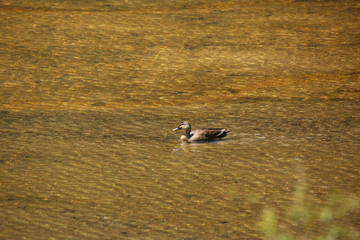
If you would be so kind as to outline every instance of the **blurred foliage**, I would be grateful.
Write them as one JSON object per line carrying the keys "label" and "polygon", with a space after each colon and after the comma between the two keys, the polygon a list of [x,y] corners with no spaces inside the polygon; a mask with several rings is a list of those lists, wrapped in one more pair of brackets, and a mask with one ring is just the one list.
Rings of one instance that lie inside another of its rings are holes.
{"label": "blurred foliage", "polygon": [[360,206],[360,200],[357,196],[350,194],[345,194],[335,193],[330,195],[324,204],[314,203],[306,196],[306,188],[303,186],[298,186],[295,191],[293,203],[285,209],[284,217],[280,219],[274,210],[270,208],[265,208],[261,213],[261,217],[258,223],[258,227],[265,239],[288,240],[296,239],[305,240],[309,239],[324,240],[349,239],[350,240],[360,239],[360,232],[352,226],[348,217]]}

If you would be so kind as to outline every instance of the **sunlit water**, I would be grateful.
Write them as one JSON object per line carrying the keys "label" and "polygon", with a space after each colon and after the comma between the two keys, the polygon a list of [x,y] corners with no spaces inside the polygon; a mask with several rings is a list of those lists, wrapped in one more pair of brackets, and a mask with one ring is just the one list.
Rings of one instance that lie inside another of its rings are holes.
{"label": "sunlit water", "polygon": [[[1,82],[0,143],[2,147],[0,163],[0,238],[7,239],[132,239],[261,239],[257,226],[261,209],[268,206],[280,211],[292,200],[295,187],[299,184],[307,185],[308,198],[322,204],[331,192],[359,194],[360,117],[358,55],[358,4],[316,3],[247,4],[230,2],[201,4],[169,3],[162,2],[125,4],[116,2],[42,3],[24,5],[15,1],[8,1],[1,7],[2,23],[2,75],[6,77]],[[189,120],[194,129],[206,127],[225,127],[232,131],[226,139],[212,143],[184,144],[179,143],[180,133],[170,131],[184,120]],[[355,212],[346,224],[355,228],[359,226],[359,212]]]}

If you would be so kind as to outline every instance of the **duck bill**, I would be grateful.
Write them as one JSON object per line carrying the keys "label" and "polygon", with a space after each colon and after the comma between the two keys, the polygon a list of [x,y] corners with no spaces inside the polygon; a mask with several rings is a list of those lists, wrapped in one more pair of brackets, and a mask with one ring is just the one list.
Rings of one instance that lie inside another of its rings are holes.
{"label": "duck bill", "polygon": [[181,129],[180,127],[176,127],[178,128],[174,128],[173,131],[177,131]]}

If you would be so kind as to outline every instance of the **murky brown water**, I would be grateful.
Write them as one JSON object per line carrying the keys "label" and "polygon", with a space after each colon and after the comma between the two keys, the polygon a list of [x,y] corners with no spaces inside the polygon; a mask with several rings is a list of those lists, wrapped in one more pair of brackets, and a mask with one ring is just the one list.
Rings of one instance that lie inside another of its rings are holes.
{"label": "murky brown water", "polygon": [[[308,187],[308,197],[320,203],[331,193],[338,191],[359,195],[360,114],[359,47],[360,1],[311,2],[303,1],[266,2],[228,1],[185,2],[181,1],[73,1],[24,3],[20,1],[2,1],[0,6],[1,22],[1,56],[0,143],[2,147],[0,163],[0,238],[5,239],[206,239],[261,239],[256,227],[261,209],[270,206],[280,210],[292,200],[295,186],[304,182]],[[170,131],[183,120],[189,120],[194,127],[226,127],[232,130],[227,140],[213,143],[184,145],[179,143],[179,134]],[[346,225],[358,228],[360,224],[360,213],[355,211]]]}

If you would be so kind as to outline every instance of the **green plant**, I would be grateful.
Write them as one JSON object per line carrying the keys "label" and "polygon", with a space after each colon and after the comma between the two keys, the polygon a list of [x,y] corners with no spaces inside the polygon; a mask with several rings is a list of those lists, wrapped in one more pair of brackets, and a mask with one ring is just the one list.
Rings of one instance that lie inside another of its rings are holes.
{"label": "green plant", "polygon": [[359,239],[360,235],[358,231],[349,225],[347,219],[350,213],[356,210],[359,206],[360,200],[356,195],[334,193],[329,196],[325,204],[317,204],[310,201],[306,196],[306,188],[303,186],[298,186],[295,191],[293,203],[285,209],[285,215],[280,224],[278,218],[279,218],[273,209],[269,208],[265,208],[261,213],[260,220],[258,223],[258,227],[261,233],[264,235],[265,239],[278,240],[287,240],[298,239],[305,240],[309,239],[324,240],[346,239],[351,240]]}

